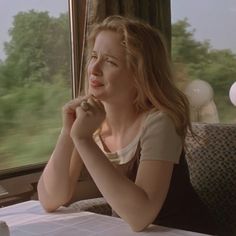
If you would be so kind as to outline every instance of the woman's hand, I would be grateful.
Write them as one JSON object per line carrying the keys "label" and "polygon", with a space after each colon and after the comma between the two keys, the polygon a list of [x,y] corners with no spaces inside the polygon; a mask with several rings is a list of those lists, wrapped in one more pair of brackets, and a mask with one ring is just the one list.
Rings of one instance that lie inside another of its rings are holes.
{"label": "woman's hand", "polygon": [[76,118],[72,126],[70,134],[73,140],[76,139],[76,140],[81,139],[91,138],[93,134],[101,125],[105,118],[106,113],[103,105],[99,100],[94,97],[90,96],[87,100],[83,99],[84,100],[86,101],[85,105],[84,106],[82,105],[81,107],[82,102],[76,109]]}
{"label": "woman's hand", "polygon": [[64,105],[62,111],[63,121],[63,125],[62,132],[66,133],[66,134],[70,135],[71,129],[71,128],[73,124],[76,119],[76,110],[80,105],[82,101],[87,99],[92,95],[88,95],[86,96],[80,96],[77,98],[70,101]]}

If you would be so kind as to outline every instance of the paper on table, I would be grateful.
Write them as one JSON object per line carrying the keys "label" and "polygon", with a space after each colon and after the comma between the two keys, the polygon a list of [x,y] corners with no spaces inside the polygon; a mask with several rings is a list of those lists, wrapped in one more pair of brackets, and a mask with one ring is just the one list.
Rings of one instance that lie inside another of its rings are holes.
{"label": "paper on table", "polygon": [[63,207],[53,213],[45,213],[38,201],[30,201],[0,209],[0,220],[4,220],[8,225],[10,229],[10,235],[13,236],[51,236],[93,236],[132,236],[136,235],[141,236],[153,236],[151,235],[160,236],[199,236],[204,234],[194,233],[180,230],[167,228],[159,226],[150,226],[146,231],[137,233],[133,232],[129,226],[124,221],[119,218],[112,217],[86,212],[80,212]]}

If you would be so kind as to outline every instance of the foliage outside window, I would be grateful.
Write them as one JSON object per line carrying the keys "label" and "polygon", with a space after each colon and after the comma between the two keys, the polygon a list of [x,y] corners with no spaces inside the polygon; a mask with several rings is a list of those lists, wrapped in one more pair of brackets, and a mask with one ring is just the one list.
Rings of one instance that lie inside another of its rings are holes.
{"label": "foliage outside window", "polygon": [[12,27],[9,30],[10,39],[4,46],[6,57],[0,61],[0,134],[0,174],[9,169],[14,168],[43,163],[49,158],[61,127],[61,108],[63,104],[71,98],[70,53],[69,26],[67,9],[57,17],[52,16],[46,11],[41,11],[33,10],[20,12],[15,15]]}

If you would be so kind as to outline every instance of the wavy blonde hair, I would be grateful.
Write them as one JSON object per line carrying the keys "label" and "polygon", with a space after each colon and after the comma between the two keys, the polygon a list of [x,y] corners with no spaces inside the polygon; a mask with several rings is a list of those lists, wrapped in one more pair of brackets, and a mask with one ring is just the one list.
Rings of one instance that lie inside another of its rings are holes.
{"label": "wavy blonde hair", "polygon": [[94,45],[97,35],[102,31],[112,31],[121,34],[123,38],[122,44],[125,48],[126,52],[127,65],[131,70],[134,75],[135,87],[137,91],[134,105],[139,112],[141,112],[153,109],[165,112],[173,121],[175,125],[177,133],[182,137],[183,143],[185,138],[188,128],[191,130],[190,114],[188,101],[184,94],[177,88],[174,82],[171,65],[166,45],[159,31],[148,24],[140,22],[140,21],[119,16],[110,16],[101,23],[94,26],[90,34],[88,42],[88,52],[89,56]]}

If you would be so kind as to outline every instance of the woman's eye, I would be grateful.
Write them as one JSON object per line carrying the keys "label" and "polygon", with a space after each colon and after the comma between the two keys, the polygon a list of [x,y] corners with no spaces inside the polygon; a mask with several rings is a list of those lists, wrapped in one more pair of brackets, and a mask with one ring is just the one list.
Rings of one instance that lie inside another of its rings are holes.
{"label": "woman's eye", "polygon": [[117,65],[114,61],[108,60],[106,60],[106,62],[114,66],[118,66]]}
{"label": "woman's eye", "polygon": [[91,61],[94,60],[92,61],[97,60],[98,56],[97,54],[93,53],[91,54],[90,55],[90,61]]}
{"label": "woman's eye", "polygon": [[95,59],[97,59],[97,56],[95,55],[91,55],[90,60]]}

